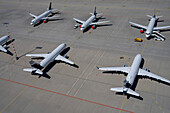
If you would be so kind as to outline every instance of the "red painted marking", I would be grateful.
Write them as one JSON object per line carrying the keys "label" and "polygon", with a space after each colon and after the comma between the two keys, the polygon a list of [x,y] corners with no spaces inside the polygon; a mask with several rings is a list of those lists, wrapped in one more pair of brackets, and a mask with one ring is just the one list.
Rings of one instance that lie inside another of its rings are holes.
{"label": "red painted marking", "polygon": [[81,28],[81,25],[78,26]]}
{"label": "red painted marking", "polygon": [[114,109],[124,111],[130,113],[134,113],[134,112],[126,110],[111,106],[103,104],[88,100],[76,97],[68,95],[54,91],[46,89],[41,88],[34,86],[33,86],[26,84],[14,81],[2,78],[0,78],[0,80],[7,81],[9,82],[18,84],[32,88],[38,89],[44,91],[49,92],[60,95],[67,97],[73,98],[79,100],[80,100],[91,103],[96,104],[102,106],[103,106]]}

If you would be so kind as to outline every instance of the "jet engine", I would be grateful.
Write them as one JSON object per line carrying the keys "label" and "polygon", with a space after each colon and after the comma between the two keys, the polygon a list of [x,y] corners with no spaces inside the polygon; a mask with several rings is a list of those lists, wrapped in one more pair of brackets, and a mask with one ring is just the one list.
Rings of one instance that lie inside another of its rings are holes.
{"label": "jet engine", "polygon": [[78,27],[77,23],[74,27],[74,29],[77,29]]}
{"label": "jet engine", "polygon": [[124,63],[123,67],[127,67],[126,63],[125,65]]}
{"label": "jet engine", "polygon": [[144,33],[144,30],[142,29],[141,28],[140,33]]}
{"label": "jet engine", "polygon": [[96,27],[96,25],[94,25],[93,24],[92,29],[95,29]]}
{"label": "jet engine", "polygon": [[145,71],[149,72],[151,71],[147,68],[145,68]]}
{"label": "jet engine", "polygon": [[160,33],[160,30],[157,30],[158,33]]}
{"label": "jet engine", "polygon": [[47,23],[47,20],[43,20],[43,23]]}

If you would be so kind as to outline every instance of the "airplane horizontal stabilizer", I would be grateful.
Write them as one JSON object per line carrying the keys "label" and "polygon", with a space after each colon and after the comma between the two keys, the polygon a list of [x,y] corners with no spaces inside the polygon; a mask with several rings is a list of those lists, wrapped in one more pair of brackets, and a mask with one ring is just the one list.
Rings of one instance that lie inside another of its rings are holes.
{"label": "airplane horizontal stabilizer", "polygon": [[164,16],[156,16],[157,19],[162,17]]}
{"label": "airplane horizontal stabilizer", "polygon": [[27,69],[23,69],[23,71],[31,72],[35,72],[34,73],[42,75],[44,73],[40,70],[35,68],[25,68]]}
{"label": "airplane horizontal stabilizer", "polygon": [[130,94],[135,96],[139,96],[139,94],[129,88],[127,92],[127,94]]}
{"label": "airplane horizontal stabilizer", "polygon": [[151,18],[153,17],[150,15],[145,15],[147,16]]}
{"label": "airplane horizontal stabilizer", "polygon": [[5,48],[0,45],[0,50],[6,53],[7,51]]}
{"label": "airplane horizontal stabilizer", "polygon": [[110,88],[111,91],[119,92],[123,92],[123,87],[119,87],[115,88]]}
{"label": "airplane horizontal stabilizer", "polygon": [[[129,88],[128,88],[127,92],[124,92],[127,94],[134,95],[135,96],[139,96],[139,94]],[[123,94],[123,87],[119,87],[117,88],[110,88],[111,91],[120,92],[122,92]]]}

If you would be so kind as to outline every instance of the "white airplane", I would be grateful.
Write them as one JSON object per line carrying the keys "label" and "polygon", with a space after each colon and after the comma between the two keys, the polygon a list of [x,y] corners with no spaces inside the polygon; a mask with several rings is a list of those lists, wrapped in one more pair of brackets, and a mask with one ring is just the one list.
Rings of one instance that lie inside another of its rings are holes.
{"label": "white airplane", "polygon": [[80,24],[79,26],[77,25],[74,26],[74,28],[80,27],[80,30],[84,31],[87,27],[92,26],[92,29],[95,29],[96,27],[96,25],[106,23],[111,21],[106,21],[96,22],[92,22],[95,21],[96,17],[100,15],[103,15],[101,14],[97,14],[96,12],[96,8],[95,6],[94,13],[90,13],[92,16],[88,19],[85,21],[84,21],[74,18],[73,19]]}
{"label": "white airplane", "polygon": [[147,70],[140,69],[140,65],[142,60],[142,58],[140,54],[137,54],[133,61],[132,65],[130,66],[132,67],[108,67],[100,68],[96,67],[100,70],[106,71],[110,71],[121,72],[126,73],[128,74],[125,80],[124,81],[124,85],[123,87],[113,88],[110,89],[111,91],[122,92],[125,94],[130,94],[135,96],[139,96],[140,95],[131,89],[135,80],[136,77],[138,76],[147,77],[155,79],[159,81],[162,81],[167,83],[170,84],[170,81],[162,77],[157,75],[150,72],[146,69]]}
{"label": "white airplane", "polygon": [[153,16],[147,15],[145,15],[151,18],[149,23],[148,26],[146,26],[135,23],[129,21],[129,23],[133,25],[139,27],[137,28],[141,28],[140,32],[143,33],[146,29],[145,37],[146,35],[146,38],[154,37],[155,41],[156,40],[164,41],[165,40],[165,36],[164,36],[160,33],[160,29],[161,30],[165,29],[170,28],[170,26],[155,27],[155,25],[158,21],[160,17],[164,17],[162,16],[157,16],[156,17],[155,12],[154,10],[154,15]]}
{"label": "white airplane", "polygon": [[6,53],[7,51],[6,47],[8,46],[6,45],[2,45],[10,39],[10,37],[11,36],[7,35],[0,38],[0,50]]}
{"label": "white airplane", "polygon": [[23,71],[33,72],[31,73],[33,74],[38,74],[42,75],[44,73],[40,70],[45,67],[55,60],[60,61],[62,61],[72,65],[74,65],[74,62],[71,61],[66,58],[65,59],[66,55],[62,56],[60,54],[64,49],[66,46],[67,45],[63,43],[61,44],[55,49],[50,53],[48,54],[26,54],[26,56],[37,57],[41,57],[45,58],[40,62],[40,64],[33,62],[35,61],[30,61],[30,63],[32,67],[32,68],[23,69]]}
{"label": "white airplane", "polygon": [[28,13],[35,19],[32,20],[30,24],[33,25],[34,25],[40,21],[44,21],[42,22],[45,23],[48,21],[46,20],[57,18],[55,17],[60,17],[58,16],[48,17],[49,14],[53,12],[51,11],[58,10],[56,9],[51,8],[51,3],[52,5],[51,1],[48,9],[47,7],[47,11],[46,11],[40,15],[38,16],[35,15],[31,13]]}

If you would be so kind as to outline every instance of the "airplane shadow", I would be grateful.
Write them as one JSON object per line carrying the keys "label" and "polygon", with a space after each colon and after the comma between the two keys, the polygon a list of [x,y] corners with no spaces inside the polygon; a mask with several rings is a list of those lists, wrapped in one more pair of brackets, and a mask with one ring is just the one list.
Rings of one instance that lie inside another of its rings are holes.
{"label": "airplane shadow", "polygon": [[15,39],[10,39],[12,40],[9,40],[2,45],[4,45],[8,46],[4,48],[8,51],[6,53],[9,55],[13,56],[13,53],[7,49],[10,47],[8,45],[15,41]]}
{"label": "airplane shadow", "polygon": [[[67,64],[76,68],[79,68],[79,66],[75,64],[73,65],[60,61],[55,61],[51,63],[46,67],[45,67],[43,71],[43,75],[39,75],[39,77],[43,77],[42,76],[49,79],[52,78],[46,73],[50,71],[48,70],[51,70],[51,67],[52,69],[55,64],[56,66],[56,63],[63,63]],[[68,47],[66,48],[59,54],[63,56],[67,54],[66,53],[70,50],[70,47]],[[70,57],[66,56],[64,57],[68,58]]]}
{"label": "airplane shadow", "polygon": [[36,50],[37,49],[42,49],[42,47],[35,47],[34,49],[28,52],[23,54],[24,55],[19,56],[18,59],[26,55],[27,54],[28,54]]}

